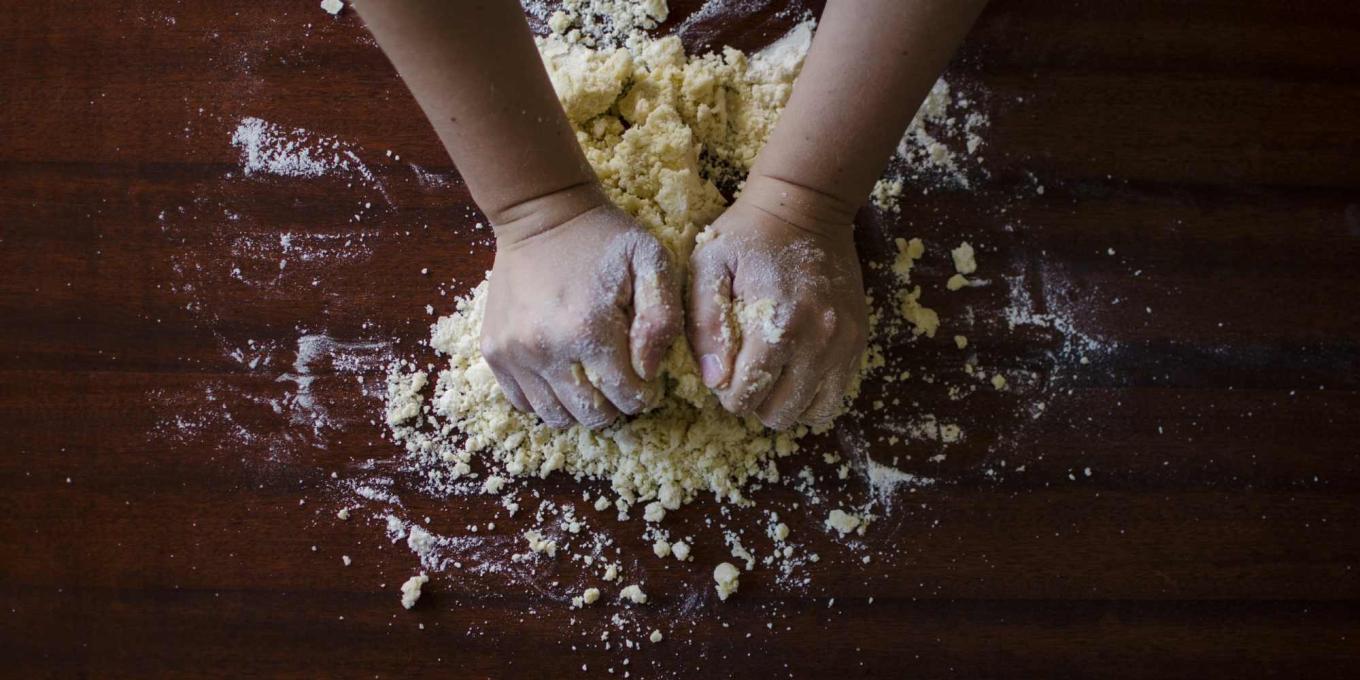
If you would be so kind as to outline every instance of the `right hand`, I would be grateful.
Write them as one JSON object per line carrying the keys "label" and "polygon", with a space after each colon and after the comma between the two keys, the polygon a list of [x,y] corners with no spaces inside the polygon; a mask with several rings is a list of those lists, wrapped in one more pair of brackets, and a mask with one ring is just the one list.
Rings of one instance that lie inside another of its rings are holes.
{"label": "right hand", "polygon": [[648,384],[683,325],[678,278],[665,248],[636,222],[601,196],[601,201],[583,211],[573,208],[559,224],[550,205],[516,221],[537,223],[528,236],[510,238],[519,229],[498,227],[498,249],[491,276],[480,342],[482,352],[509,401],[520,411],[536,413],[546,424],[559,429],[579,423],[593,430],[607,426],[622,413],[632,415],[646,409],[655,390]]}

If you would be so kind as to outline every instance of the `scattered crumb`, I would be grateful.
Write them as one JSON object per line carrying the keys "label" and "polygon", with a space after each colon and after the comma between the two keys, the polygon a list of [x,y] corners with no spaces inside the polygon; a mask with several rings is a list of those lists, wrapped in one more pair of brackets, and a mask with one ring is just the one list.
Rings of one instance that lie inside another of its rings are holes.
{"label": "scattered crumb", "polygon": [[959,246],[950,251],[956,270],[960,274],[971,274],[975,272],[977,268],[974,249],[968,242],[962,242]]}
{"label": "scattered crumb", "polygon": [[422,595],[422,588],[429,580],[428,576],[423,572],[418,575],[410,578],[401,585],[401,603],[404,608],[408,610],[414,607],[416,603]]}
{"label": "scattered crumb", "polygon": [[733,593],[738,592],[739,584],[740,570],[734,565],[727,562],[722,562],[714,568],[713,575],[716,584],[715,587],[720,599],[724,601]]}
{"label": "scattered crumb", "polygon": [[858,530],[859,534],[863,534],[865,525],[864,519],[857,515],[846,512],[840,509],[833,509],[829,514],[825,522],[825,526],[829,529],[835,530],[842,536]]}
{"label": "scattered crumb", "polygon": [[628,600],[635,604],[645,604],[648,599],[644,591],[635,583],[624,588],[620,591],[619,598],[623,600]]}

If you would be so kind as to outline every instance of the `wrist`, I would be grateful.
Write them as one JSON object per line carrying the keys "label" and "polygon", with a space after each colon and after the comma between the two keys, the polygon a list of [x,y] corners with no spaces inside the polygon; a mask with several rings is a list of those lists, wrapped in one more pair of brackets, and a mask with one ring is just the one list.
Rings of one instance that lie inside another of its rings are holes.
{"label": "wrist", "polygon": [[597,181],[592,179],[513,203],[496,211],[487,213],[500,246],[512,245],[565,224],[585,213],[609,205],[610,201]]}
{"label": "wrist", "polygon": [[859,207],[823,191],[784,178],[753,172],[748,178],[736,202],[759,209],[781,220],[806,231],[833,238],[847,238],[851,235],[853,218]]}

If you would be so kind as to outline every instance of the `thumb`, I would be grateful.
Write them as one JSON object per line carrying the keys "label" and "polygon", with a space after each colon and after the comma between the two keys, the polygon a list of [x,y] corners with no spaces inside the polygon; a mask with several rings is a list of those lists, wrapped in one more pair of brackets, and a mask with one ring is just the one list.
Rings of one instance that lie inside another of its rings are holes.
{"label": "thumb", "polygon": [[688,338],[705,385],[712,389],[721,387],[729,381],[733,362],[740,343],[732,313],[731,290],[731,271],[715,250],[702,248],[692,257],[688,316]]}
{"label": "thumb", "polygon": [[634,251],[632,283],[633,315],[630,331],[630,347],[633,370],[644,380],[650,380],[655,374],[665,354],[681,330],[681,308],[679,300],[679,281],[667,250],[653,239],[639,245]]}

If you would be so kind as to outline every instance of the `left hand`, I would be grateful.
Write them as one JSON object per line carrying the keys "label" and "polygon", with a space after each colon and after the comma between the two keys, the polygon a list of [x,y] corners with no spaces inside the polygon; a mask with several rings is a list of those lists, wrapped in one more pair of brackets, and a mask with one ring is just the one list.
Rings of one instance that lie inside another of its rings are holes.
{"label": "left hand", "polygon": [[785,201],[785,188],[749,185],[746,191],[709,229],[710,238],[697,247],[692,256],[687,333],[706,385],[715,390],[724,408],[738,415],[754,414],[767,426],[780,431],[798,424],[823,425],[840,413],[849,384],[858,371],[867,340],[868,322],[867,304],[849,218],[838,224],[841,215],[801,201]]}

